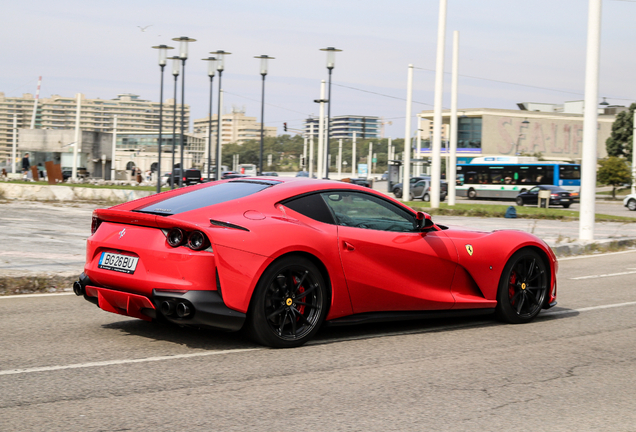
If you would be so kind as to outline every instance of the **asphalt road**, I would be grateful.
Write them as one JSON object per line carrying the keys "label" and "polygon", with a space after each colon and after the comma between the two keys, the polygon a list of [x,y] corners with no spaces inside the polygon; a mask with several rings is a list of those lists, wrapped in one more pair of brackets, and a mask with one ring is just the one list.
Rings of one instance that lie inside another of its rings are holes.
{"label": "asphalt road", "polygon": [[483,318],[384,324],[322,330],[314,343],[297,349],[276,350],[259,347],[237,335],[157,325],[101,311],[82,299],[71,295],[0,297],[0,431],[114,431],[237,430],[254,431],[331,430],[540,431],[632,431],[636,429],[636,330],[636,292],[633,288],[636,271],[636,250],[618,253],[560,260],[558,306],[528,325],[507,325]]}

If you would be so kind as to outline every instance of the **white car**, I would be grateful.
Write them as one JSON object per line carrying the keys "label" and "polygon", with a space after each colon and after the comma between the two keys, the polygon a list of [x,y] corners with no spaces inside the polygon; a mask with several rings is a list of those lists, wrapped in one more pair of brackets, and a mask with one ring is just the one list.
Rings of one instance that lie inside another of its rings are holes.
{"label": "white car", "polygon": [[625,197],[623,201],[623,205],[632,211],[636,211],[636,194],[630,194]]}

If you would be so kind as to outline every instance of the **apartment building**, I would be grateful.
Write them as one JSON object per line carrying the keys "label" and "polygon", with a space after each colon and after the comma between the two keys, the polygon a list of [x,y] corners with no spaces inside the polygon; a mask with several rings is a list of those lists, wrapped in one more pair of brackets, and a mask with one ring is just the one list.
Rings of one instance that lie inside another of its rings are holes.
{"label": "apartment building", "polygon": [[[232,143],[242,144],[250,140],[260,140],[261,123],[257,122],[255,117],[249,117],[245,115],[245,111],[233,108],[231,113],[221,115],[221,145]],[[193,131],[196,136],[207,137],[210,117],[193,120]],[[211,121],[211,135],[213,144],[217,142],[218,115],[213,114]],[[264,136],[269,137],[277,137],[277,127],[271,126],[264,126]]]}
{"label": "apartment building", "polygon": [[[125,93],[109,100],[99,99],[89,99],[80,93],[80,129],[84,131],[101,132],[112,132],[114,116],[117,116],[117,132],[159,132],[159,103],[141,99],[137,95]],[[13,136],[13,120],[15,115],[17,119],[17,129],[30,129],[35,105],[35,99],[32,94],[25,94],[21,97],[7,97],[0,91],[0,163],[10,159]],[[34,129],[74,129],[76,122],[77,97],[67,97],[52,95],[51,97],[40,99],[35,110]],[[163,106],[163,131],[172,131],[173,127],[174,99],[167,99]],[[177,103],[176,129],[180,133],[181,117],[181,105]],[[186,131],[189,129],[190,108],[187,104],[184,108]]]}
{"label": "apartment building", "polygon": [[[369,116],[343,115],[341,116],[335,116],[330,119],[331,126],[330,135],[332,139],[352,139],[354,131],[357,139],[381,139],[381,127],[382,123],[380,117]],[[305,121],[305,134],[310,135],[313,127],[313,134],[316,138],[318,135],[319,119],[315,118],[310,118]]]}

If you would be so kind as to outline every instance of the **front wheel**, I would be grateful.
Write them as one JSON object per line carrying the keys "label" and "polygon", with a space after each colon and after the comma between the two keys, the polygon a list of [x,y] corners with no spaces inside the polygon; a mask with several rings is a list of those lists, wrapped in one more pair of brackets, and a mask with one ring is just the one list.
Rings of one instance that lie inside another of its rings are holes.
{"label": "front wheel", "polygon": [[246,328],[247,332],[257,343],[267,346],[279,348],[297,347],[305,343],[316,334],[326,315],[328,302],[328,292],[326,284],[319,270],[311,261],[301,257],[288,257],[273,263],[262,275],[255,290],[250,306]]}
{"label": "front wheel", "polygon": [[526,248],[518,251],[510,258],[503,270],[498,289],[496,314],[501,320],[511,323],[526,323],[531,321],[538,315],[541,310],[548,291],[548,284],[549,278],[547,266],[537,252]]}
{"label": "front wheel", "polygon": [[636,211],[636,200],[634,199],[630,199],[628,202],[627,207],[630,211]]}
{"label": "front wheel", "polygon": [[395,189],[393,192],[396,198],[402,198],[402,190],[400,189]]}
{"label": "front wheel", "polygon": [[411,191],[409,194],[409,199],[410,201],[414,201],[415,199],[415,197],[413,193]]}
{"label": "front wheel", "polygon": [[422,200],[426,202],[430,202],[430,197],[428,193],[427,193],[423,196]]}
{"label": "front wheel", "polygon": [[516,201],[517,206],[523,206],[524,204],[524,202],[522,198],[517,196]]}

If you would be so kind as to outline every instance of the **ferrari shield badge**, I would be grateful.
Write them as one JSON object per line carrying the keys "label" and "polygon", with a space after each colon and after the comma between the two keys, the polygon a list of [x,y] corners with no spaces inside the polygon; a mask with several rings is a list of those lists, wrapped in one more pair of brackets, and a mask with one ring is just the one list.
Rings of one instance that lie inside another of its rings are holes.
{"label": "ferrari shield badge", "polygon": [[474,255],[473,254],[473,246],[469,244],[465,245],[467,251],[470,256]]}

